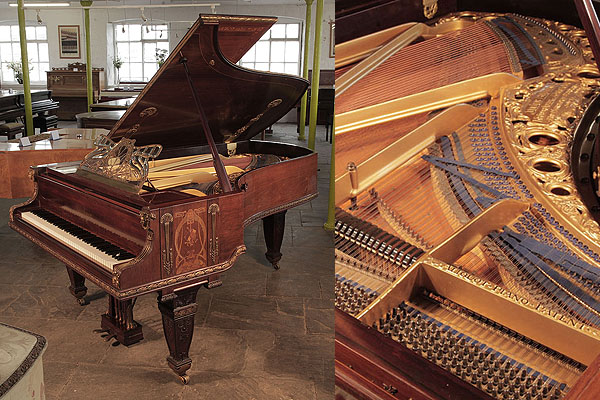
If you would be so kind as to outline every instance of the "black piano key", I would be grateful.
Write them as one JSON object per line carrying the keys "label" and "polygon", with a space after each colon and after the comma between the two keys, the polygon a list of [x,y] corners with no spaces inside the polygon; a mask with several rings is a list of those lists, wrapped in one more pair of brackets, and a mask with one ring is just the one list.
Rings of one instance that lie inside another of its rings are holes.
{"label": "black piano key", "polygon": [[119,254],[121,250],[117,247],[113,245],[112,245],[104,251],[110,255],[114,255]]}
{"label": "black piano key", "polygon": [[122,260],[134,258],[134,255],[80,227],[65,220],[46,210],[39,209],[31,211],[34,214],[62,230],[78,238],[93,247],[113,257],[118,260]]}

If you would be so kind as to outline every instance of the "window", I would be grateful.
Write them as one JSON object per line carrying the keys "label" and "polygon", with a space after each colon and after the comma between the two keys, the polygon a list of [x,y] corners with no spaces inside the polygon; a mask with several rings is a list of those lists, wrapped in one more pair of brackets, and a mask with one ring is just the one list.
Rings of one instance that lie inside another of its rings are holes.
{"label": "window", "polygon": [[[46,82],[46,73],[49,69],[49,57],[46,26],[36,25],[34,26],[26,26],[27,50],[30,70],[30,82],[40,84]],[[8,68],[8,64],[13,61],[20,62],[21,58],[19,31],[19,25],[0,25],[0,71],[2,83],[17,84],[12,70]]]}
{"label": "window", "polygon": [[120,58],[123,63],[118,72],[119,80],[130,82],[149,81],[158,69],[158,64],[156,55],[157,49],[169,51],[168,40],[168,25],[115,24],[115,54]]}
{"label": "window", "polygon": [[247,68],[259,70],[299,75],[300,71],[300,23],[280,23],[272,26],[268,32],[244,55],[240,61],[240,65]]}

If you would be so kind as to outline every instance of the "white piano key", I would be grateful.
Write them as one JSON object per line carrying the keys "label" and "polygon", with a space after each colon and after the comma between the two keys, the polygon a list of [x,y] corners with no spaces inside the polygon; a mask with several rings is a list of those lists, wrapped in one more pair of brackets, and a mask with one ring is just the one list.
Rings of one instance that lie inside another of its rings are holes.
{"label": "white piano key", "polygon": [[118,260],[111,256],[99,250],[80,239],[52,224],[40,217],[30,212],[25,212],[21,214],[22,220],[28,223],[49,236],[77,252],[95,263],[112,272],[115,265],[129,260]]}

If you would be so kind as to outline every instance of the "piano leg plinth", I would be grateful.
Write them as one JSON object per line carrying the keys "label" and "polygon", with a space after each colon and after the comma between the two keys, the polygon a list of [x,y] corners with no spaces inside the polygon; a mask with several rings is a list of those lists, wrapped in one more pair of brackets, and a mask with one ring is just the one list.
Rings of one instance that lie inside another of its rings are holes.
{"label": "piano leg plinth", "polygon": [[142,326],[133,319],[133,312],[134,300],[128,300],[120,301],[109,295],[108,298],[108,309],[106,313],[102,315],[101,322],[101,329],[108,332],[107,339],[114,337],[118,343],[128,346],[143,340]]}
{"label": "piano leg plinth", "polygon": [[180,378],[183,384],[189,383],[189,377],[186,372],[191,366],[192,361],[188,354],[192,339],[194,328],[194,318],[197,310],[196,295],[200,286],[186,288],[169,294],[159,294],[158,299],[158,306],[162,316],[164,335],[169,349],[170,355],[166,358],[170,367]]}
{"label": "piano leg plinth", "polygon": [[267,251],[265,255],[268,261],[272,264],[275,269],[279,269],[279,262],[283,254],[280,252],[284,234],[285,226],[285,215],[287,210],[283,211],[263,218],[263,228],[266,246],[267,246]]}
{"label": "piano leg plinth", "polygon": [[66,266],[71,284],[69,287],[70,292],[76,299],[81,306],[86,305],[87,303],[84,297],[87,292],[87,288],[85,285],[85,278],[74,270]]}

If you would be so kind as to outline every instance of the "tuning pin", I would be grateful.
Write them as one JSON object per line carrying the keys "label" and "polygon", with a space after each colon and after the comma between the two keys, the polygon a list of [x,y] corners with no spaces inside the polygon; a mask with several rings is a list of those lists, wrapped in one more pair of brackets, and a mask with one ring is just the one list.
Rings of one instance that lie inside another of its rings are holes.
{"label": "tuning pin", "polygon": [[540,390],[544,384],[542,377],[539,374],[538,376],[535,380],[534,383],[537,389]]}
{"label": "tuning pin", "polygon": [[521,382],[525,382],[527,378],[527,371],[524,369],[520,370],[519,379]]}
{"label": "tuning pin", "polygon": [[534,386],[529,389],[529,396],[532,398],[537,398],[538,396],[538,392],[535,386]]}
{"label": "tuning pin", "polygon": [[481,383],[483,385],[487,386],[488,382],[488,379],[486,375],[484,375],[480,377]]}
{"label": "tuning pin", "polygon": [[426,356],[428,360],[432,360],[434,359],[434,355],[433,350],[430,346],[427,350],[426,355]]}
{"label": "tuning pin", "polygon": [[496,374],[495,373],[492,377],[492,381],[495,386],[500,386],[500,377]]}
{"label": "tuning pin", "polygon": [[441,365],[443,368],[447,368],[448,364],[448,358],[446,354],[445,354],[442,356]]}
{"label": "tuning pin", "polygon": [[494,396],[498,399],[503,399],[504,397],[504,389],[502,387],[498,387],[496,390],[496,396]]}

